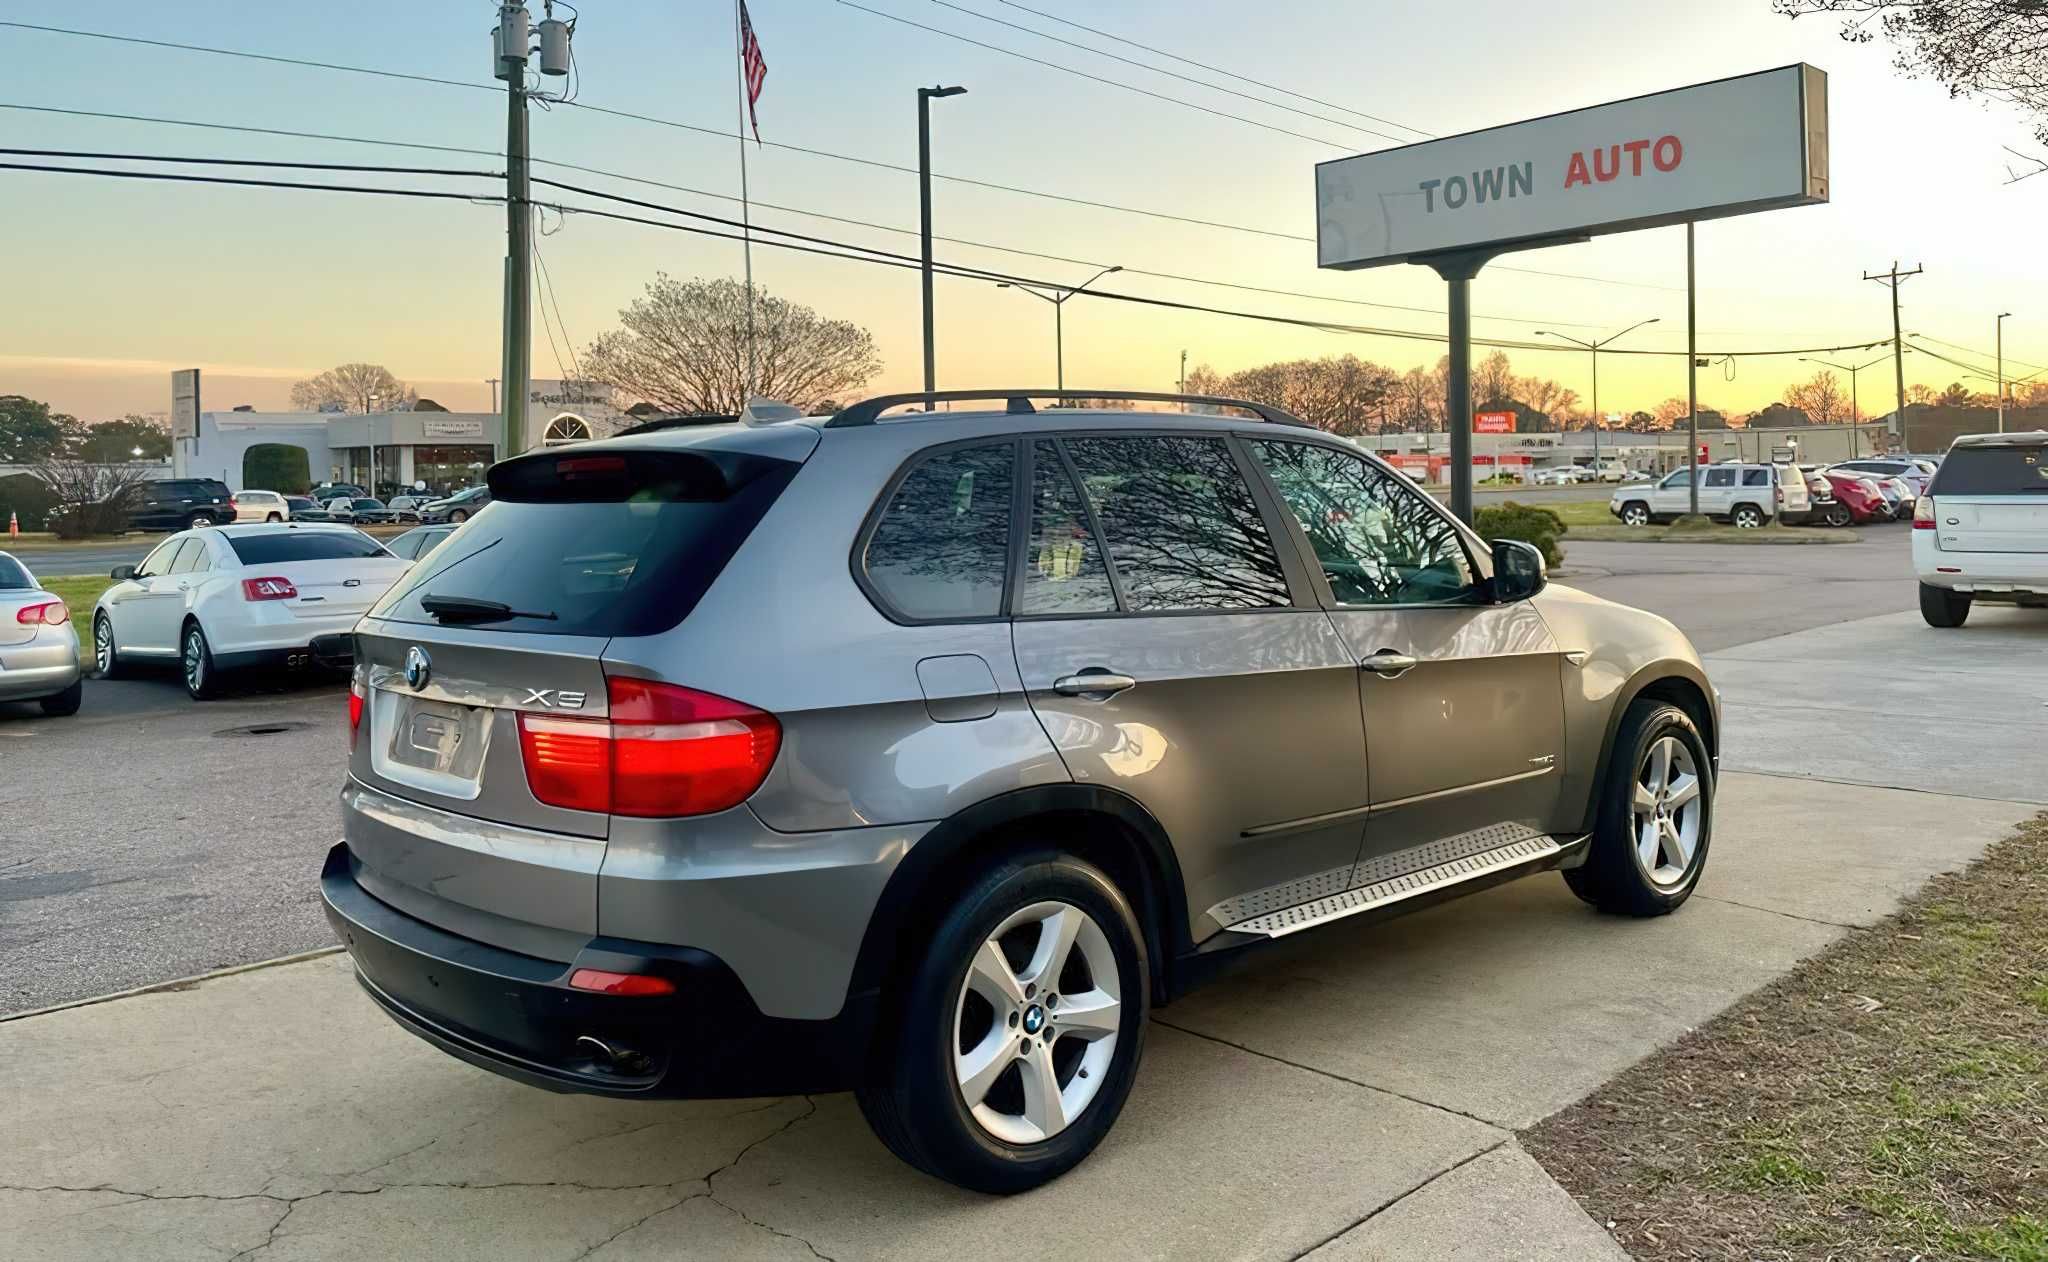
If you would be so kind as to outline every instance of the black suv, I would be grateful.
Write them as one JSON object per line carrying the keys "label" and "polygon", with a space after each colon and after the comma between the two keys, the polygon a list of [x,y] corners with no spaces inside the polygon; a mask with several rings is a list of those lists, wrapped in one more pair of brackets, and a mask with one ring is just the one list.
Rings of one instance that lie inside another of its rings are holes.
{"label": "black suv", "polygon": [[206,477],[157,481],[144,484],[131,495],[126,528],[134,530],[178,530],[230,523],[237,517],[230,490],[224,482]]}

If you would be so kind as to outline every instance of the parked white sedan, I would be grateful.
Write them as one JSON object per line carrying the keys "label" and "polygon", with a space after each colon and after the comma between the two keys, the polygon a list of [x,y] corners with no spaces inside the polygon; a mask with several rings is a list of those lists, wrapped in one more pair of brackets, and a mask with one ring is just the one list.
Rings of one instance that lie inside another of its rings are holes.
{"label": "parked white sedan", "polygon": [[99,599],[94,610],[95,664],[103,677],[117,676],[125,665],[146,660],[179,662],[187,691],[199,701],[215,695],[225,672],[268,666],[316,665],[315,640],[346,634],[409,566],[370,537],[346,525],[317,523],[239,524],[171,535],[136,566],[115,567],[113,584]]}

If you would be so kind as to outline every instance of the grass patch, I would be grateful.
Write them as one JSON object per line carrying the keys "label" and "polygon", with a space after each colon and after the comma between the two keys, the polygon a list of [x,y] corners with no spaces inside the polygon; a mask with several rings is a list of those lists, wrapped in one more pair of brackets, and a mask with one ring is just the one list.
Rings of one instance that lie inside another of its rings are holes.
{"label": "grass patch", "polygon": [[42,587],[64,600],[80,641],[82,659],[88,663],[94,660],[94,640],[91,622],[94,605],[99,595],[112,585],[112,580],[105,576],[39,577],[38,581]]}
{"label": "grass patch", "polygon": [[1859,534],[1853,529],[1768,526],[1745,530],[1713,522],[1703,527],[1624,526],[1610,518],[1607,525],[1572,527],[1572,538],[1576,540],[1659,543],[1755,545],[1823,545],[1852,543]]}
{"label": "grass patch", "polygon": [[1845,939],[1521,1137],[1528,1150],[1639,1259],[1766,1258],[1773,1260],[1963,1258],[2048,1262],[2048,914],[2048,815],[2024,826],[1964,873],[1938,877],[1887,922]]}

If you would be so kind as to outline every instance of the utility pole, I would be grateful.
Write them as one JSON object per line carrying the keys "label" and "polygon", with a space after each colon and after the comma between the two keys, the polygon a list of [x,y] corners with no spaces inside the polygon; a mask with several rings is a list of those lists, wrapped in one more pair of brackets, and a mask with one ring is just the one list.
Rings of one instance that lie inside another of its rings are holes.
{"label": "utility pole", "polygon": [[1922,272],[1923,268],[1918,265],[1910,271],[1900,272],[1896,259],[1887,273],[1864,272],[1863,279],[1885,283],[1891,291],[1894,334],[1893,338],[1898,425],[1901,446],[1909,454],[1913,449],[1909,436],[1905,389],[1903,377],[1903,358],[1904,348],[1900,317],[1899,288],[1903,281]]}
{"label": "utility pole", "polygon": [[1555,337],[1586,349],[1591,353],[1592,389],[1593,468],[1595,481],[1604,481],[1599,459],[1599,440],[1601,417],[1598,401],[1598,351],[1638,328],[1661,321],[1656,316],[1637,323],[1607,338],[1589,341],[1548,330],[1538,330],[1536,335]]}
{"label": "utility pole", "polygon": [[1699,513],[1699,485],[1700,477],[1698,453],[1697,398],[1696,297],[1695,268],[1695,224],[1689,220],[1686,225],[1688,376],[1688,442],[1687,463],[1691,472],[1688,478],[1689,496],[1688,514],[1697,517]]}
{"label": "utility pole", "polygon": [[1186,382],[1187,374],[1186,370],[1188,350],[1183,349],[1180,354],[1180,368],[1178,388],[1178,393],[1186,394]]}
{"label": "utility pole", "polygon": [[2013,313],[2000,313],[1996,318],[1997,394],[1997,410],[1998,414],[1997,431],[2002,434],[2005,430],[2006,394],[2006,385],[2003,372],[2002,335],[2002,322]]}
{"label": "utility pole", "polygon": [[[500,458],[518,454],[525,445],[531,345],[531,270],[533,254],[529,150],[527,69],[532,53],[530,15],[523,0],[508,0],[499,7],[499,24],[493,31],[495,74],[507,84],[506,192],[507,248],[504,265],[502,377],[503,431]],[[553,17],[553,0],[543,0],[544,16],[538,27],[541,75],[563,77],[568,73],[573,24]],[[494,378],[494,410],[498,410],[496,390],[499,380]]]}
{"label": "utility pole", "polygon": [[927,394],[935,391],[935,342],[933,286],[933,252],[929,118],[929,104],[932,99],[963,94],[968,90],[961,86],[917,88],[918,110],[918,134],[921,214],[923,345],[924,388]]}

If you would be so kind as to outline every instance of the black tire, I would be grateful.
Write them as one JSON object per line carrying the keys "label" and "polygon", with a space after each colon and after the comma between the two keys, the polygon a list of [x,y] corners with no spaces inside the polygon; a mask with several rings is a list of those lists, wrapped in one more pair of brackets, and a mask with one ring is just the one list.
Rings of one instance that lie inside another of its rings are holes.
{"label": "black tire", "polygon": [[209,527],[214,525],[214,520],[209,514],[201,513],[194,513],[186,520],[185,529],[197,529]]}
{"label": "black tire", "polygon": [[[1042,852],[1001,860],[952,900],[922,948],[922,956],[901,979],[902,999],[890,1022],[894,1044],[882,1046],[873,1085],[856,1090],[859,1107],[880,1140],[907,1164],[960,1187],[993,1194],[1013,1194],[1035,1188],[1066,1172],[1086,1157],[1116,1121],[1134,1080],[1149,1012],[1150,972],[1142,934],[1128,901],[1102,871],[1070,855]],[[1006,917],[1035,903],[1054,900],[1082,909],[1100,928],[1116,961],[1119,1005],[1117,1037],[1099,1087],[1078,1116],[1048,1139],[1023,1144],[1004,1141],[982,1127],[964,1101],[955,1072],[961,995],[971,961]]]}
{"label": "black tire", "polygon": [[205,633],[197,621],[193,620],[186,623],[180,638],[180,674],[189,696],[195,701],[208,701],[219,695],[218,675]]}
{"label": "black tire", "polygon": [[1948,629],[1961,627],[1967,619],[1972,603],[1971,596],[1924,584],[1919,585],[1919,603],[1923,618],[1931,627]]}
{"label": "black tire", "polygon": [[75,715],[81,707],[83,692],[83,680],[75,680],[71,686],[62,692],[41,699],[40,704],[45,716],[60,717]]}
{"label": "black tire", "polygon": [[271,512],[266,515],[265,519],[266,523],[280,523],[282,520],[281,514],[275,512]]}
{"label": "black tire", "polygon": [[1853,514],[1847,505],[1837,501],[1829,506],[1825,511],[1824,522],[1828,526],[1838,528],[1846,527],[1852,524]]}
{"label": "black tire", "polygon": [[1623,524],[1631,526],[1645,526],[1650,524],[1653,518],[1647,504],[1641,501],[1629,501],[1622,506],[1620,515]]}
{"label": "black tire", "polygon": [[1764,511],[1755,504],[1736,504],[1731,513],[1731,521],[1737,528],[1748,529],[1758,528],[1764,525],[1767,519]]}
{"label": "black tire", "polygon": [[95,666],[97,674],[103,679],[117,679],[123,677],[124,671],[110,619],[103,611],[95,615],[93,626],[95,641]]}
{"label": "black tire", "polygon": [[[1642,917],[1667,914],[1686,902],[1695,888],[1709,852],[1713,819],[1714,773],[1704,741],[1690,715],[1672,704],[1640,698],[1624,714],[1599,792],[1597,823],[1584,864],[1562,873],[1574,894],[1605,913]],[[1686,746],[1698,777],[1697,843],[1686,867],[1674,878],[1661,883],[1651,879],[1638,859],[1632,802],[1638,772],[1651,748],[1667,736]]]}
{"label": "black tire", "polygon": [[455,509],[448,513],[447,520],[451,523],[455,523],[459,524],[467,519],[468,515],[467,511],[462,509]]}

